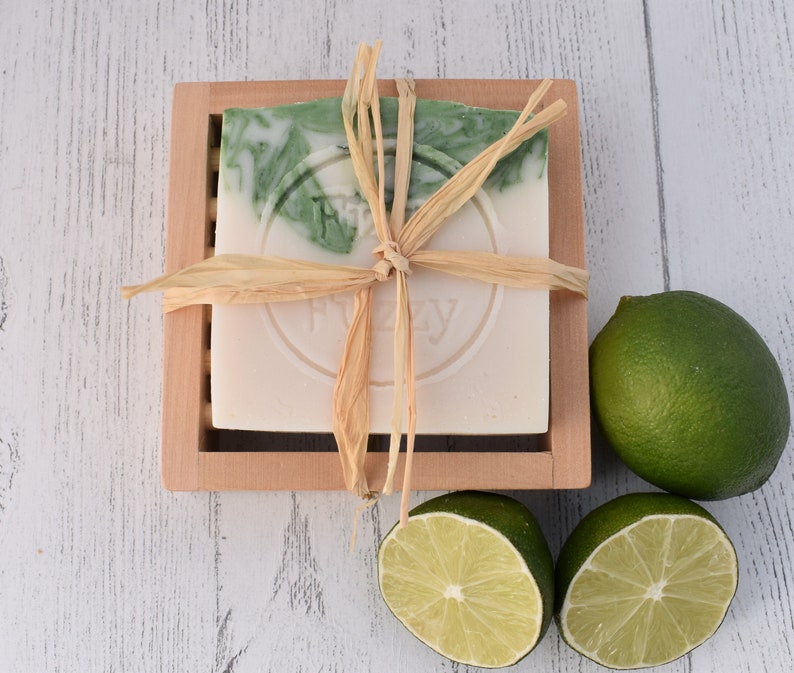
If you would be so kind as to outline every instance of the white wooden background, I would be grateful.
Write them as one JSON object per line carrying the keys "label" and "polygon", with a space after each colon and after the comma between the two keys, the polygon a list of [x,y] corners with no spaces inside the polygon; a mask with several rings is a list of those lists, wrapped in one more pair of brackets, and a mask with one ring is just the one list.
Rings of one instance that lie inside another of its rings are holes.
{"label": "white wooden background", "polygon": [[[0,673],[65,671],[253,672],[464,671],[419,644],[388,614],[376,591],[376,543],[398,515],[396,498],[364,513],[355,553],[348,553],[353,497],[343,493],[256,493],[172,494],[159,482],[159,438],[161,319],[156,295],[123,302],[117,288],[162,272],[171,91],[175,81],[346,77],[357,41],[385,40],[379,73],[385,77],[570,77],[581,87],[582,129],[589,268],[593,273],[589,313],[591,338],[609,317],[620,295],[686,287],[718,297],[747,317],[767,340],[783,367],[790,391],[794,377],[794,223],[793,212],[794,6],[790,0],[533,0],[323,0],[248,1],[3,0],[0,27],[0,496]],[[708,506],[737,544],[741,570],[739,590],[724,625],[713,640],[664,670],[682,672],[790,671],[794,660],[792,476],[794,456],[791,440],[776,474],[760,492]],[[593,486],[585,491],[516,494],[536,512],[555,552],[581,515],[619,493],[650,488],[620,465],[596,437]],[[600,668],[569,651],[553,627],[538,649],[514,670],[596,671]]]}

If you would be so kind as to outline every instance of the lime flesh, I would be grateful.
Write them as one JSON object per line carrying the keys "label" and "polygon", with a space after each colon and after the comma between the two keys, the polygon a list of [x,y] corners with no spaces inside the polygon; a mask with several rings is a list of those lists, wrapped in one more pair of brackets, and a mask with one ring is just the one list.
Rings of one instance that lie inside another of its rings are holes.
{"label": "lime flesh", "polygon": [[[736,590],[738,574],[736,552],[724,531],[709,516],[693,511],[681,513],[647,514],[608,536],[582,559],[582,550],[574,547],[586,547],[594,541],[593,531],[605,528],[589,521],[590,535],[572,536],[561,553],[560,561],[571,573],[571,557],[579,555],[574,564],[582,563],[570,579],[564,578],[557,618],[563,639],[577,651],[602,665],[617,669],[642,668],[664,664],[683,656],[713,635],[722,622]],[[631,509],[631,496],[626,496],[625,504]]]}
{"label": "lime flesh", "polygon": [[382,542],[379,553],[379,583],[384,600],[392,612],[416,637],[441,655],[461,663],[488,668],[508,666],[520,660],[536,646],[548,626],[551,613],[551,558],[544,540],[536,541],[549,573],[540,572],[540,584],[531,570],[525,557],[507,536],[492,526],[476,519],[449,511],[431,511],[411,516],[404,527],[395,526]]}

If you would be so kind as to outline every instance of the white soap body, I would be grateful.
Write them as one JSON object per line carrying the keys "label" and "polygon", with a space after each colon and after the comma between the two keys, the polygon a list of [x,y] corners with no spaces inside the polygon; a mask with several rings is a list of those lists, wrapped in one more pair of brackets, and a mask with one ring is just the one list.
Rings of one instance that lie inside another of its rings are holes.
{"label": "white soap body", "polygon": [[[408,279],[414,324],[417,382],[417,432],[421,434],[509,434],[546,432],[548,425],[548,291],[506,288],[416,268]],[[266,431],[330,432],[333,390],[352,310],[353,296],[347,292],[326,298],[265,305],[214,305],[211,338],[211,387],[213,423],[218,428]],[[308,155],[268,198],[259,213],[252,205],[253,161],[239,153],[232,168],[222,155],[218,192],[216,253],[251,253],[368,267],[376,261],[371,252],[378,243],[365,202],[358,195],[343,135],[306,133]],[[486,186],[442,227],[426,247],[435,249],[482,250],[520,256],[548,257],[548,192],[544,145],[524,158],[518,183]],[[374,298],[373,347],[370,374],[371,432],[389,432],[393,395],[393,338],[395,283],[378,283]],[[310,240],[301,227],[284,216],[283,200],[307,177],[356,230],[351,252],[334,252]],[[461,164],[432,149],[417,148],[414,161],[417,175],[424,171],[433,179],[443,179]],[[248,126],[245,130],[255,142],[279,144],[287,131],[288,121],[270,121],[267,128]],[[424,198],[408,203],[410,213]]]}

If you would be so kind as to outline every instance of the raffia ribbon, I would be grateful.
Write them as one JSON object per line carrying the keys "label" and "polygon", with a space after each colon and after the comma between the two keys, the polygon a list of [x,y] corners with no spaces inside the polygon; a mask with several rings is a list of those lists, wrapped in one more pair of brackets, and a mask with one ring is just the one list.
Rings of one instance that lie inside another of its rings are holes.
{"label": "raffia ribbon", "polygon": [[326,264],[276,257],[233,254],[219,255],[141,285],[121,288],[126,299],[142,292],[164,290],[163,311],[168,312],[193,304],[239,304],[306,300],[344,292],[354,292],[354,310],[333,394],[333,430],[338,446],[346,488],[367,500],[373,496],[365,475],[364,462],[369,434],[369,374],[372,339],[372,292],[376,283],[394,279],[397,304],[394,337],[394,387],[388,467],[382,493],[391,494],[406,412],[406,454],[400,516],[401,524],[407,520],[416,420],[413,325],[408,280],[413,265],[451,274],[518,288],[566,289],[586,296],[589,274],[583,269],[567,266],[546,258],[515,257],[475,251],[443,251],[422,249],[447,219],[477,193],[498,161],[525,141],[566,114],[566,104],[560,99],[528,118],[552,84],[546,79],[532,94],[511,130],[458,171],[405,222],[405,215],[413,146],[414,89],[412,80],[397,80],[399,102],[393,204],[387,216],[384,182],[377,177],[385,175],[383,138],[375,67],[382,43],[372,46],[360,44],[342,101],[342,115],[356,177],[373,217],[379,244],[373,252],[378,260],[371,268]]}

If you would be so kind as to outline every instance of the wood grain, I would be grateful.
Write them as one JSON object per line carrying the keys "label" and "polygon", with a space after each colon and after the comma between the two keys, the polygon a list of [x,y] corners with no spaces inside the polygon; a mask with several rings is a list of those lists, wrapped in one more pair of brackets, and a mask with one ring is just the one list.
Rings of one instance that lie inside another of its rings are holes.
{"label": "wood grain", "polygon": [[[122,302],[118,287],[163,271],[171,91],[177,81],[344,79],[356,42],[384,38],[380,74],[435,78],[571,78],[579,85],[588,267],[594,272],[588,309],[590,338],[605,323],[621,295],[684,286],[714,295],[743,313],[772,346],[791,392],[794,367],[791,252],[794,248],[792,221],[792,42],[794,15],[789,2],[649,0],[518,1],[360,0],[171,3],[157,0],[60,3],[30,2],[5,4],[0,29],[0,357],[4,379],[0,389],[0,655],[1,673],[108,671],[204,671],[238,673],[270,671],[466,671],[427,650],[393,620],[376,592],[375,546],[397,518],[397,499],[387,498],[360,514],[355,551],[348,552],[356,503],[345,492],[171,494],[160,487],[162,320],[157,296]],[[792,524],[794,457],[791,440],[776,473],[759,492],[708,506],[736,542],[741,568],[739,591],[721,629],[712,640],[663,670],[673,673],[782,673],[792,669],[794,528]],[[616,494],[651,488],[622,466],[594,432],[593,485],[585,490],[514,493],[535,512],[555,552],[580,516]],[[514,670],[603,670],[569,651],[553,627],[537,650]]]}

